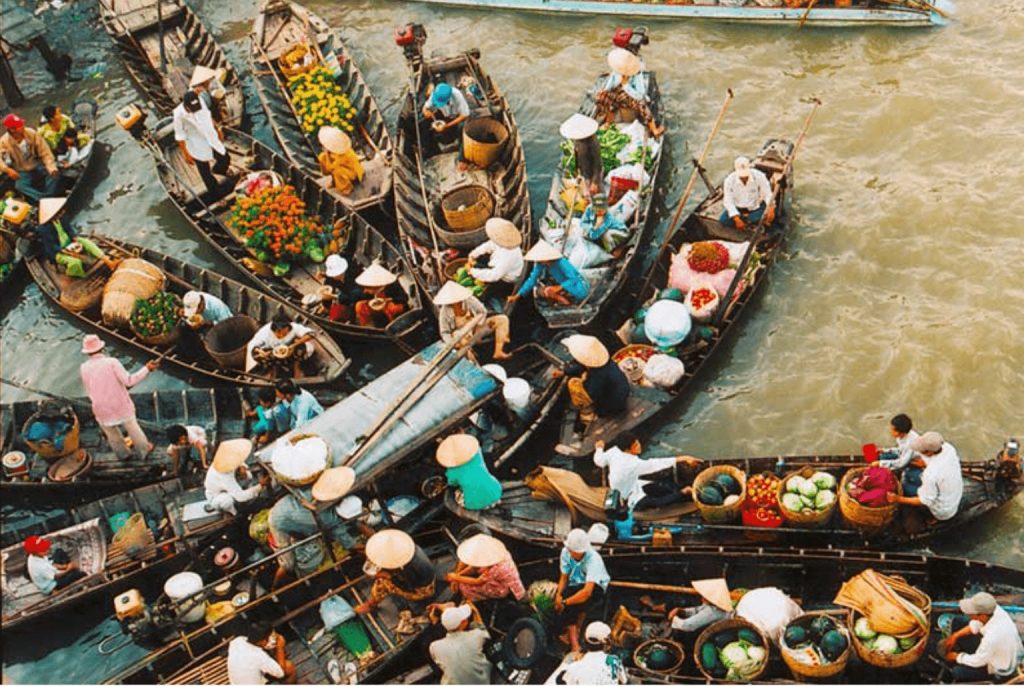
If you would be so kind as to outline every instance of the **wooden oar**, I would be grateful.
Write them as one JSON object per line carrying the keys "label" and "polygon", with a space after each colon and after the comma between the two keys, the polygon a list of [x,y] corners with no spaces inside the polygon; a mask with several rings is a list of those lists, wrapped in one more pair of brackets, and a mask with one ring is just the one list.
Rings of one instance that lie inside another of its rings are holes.
{"label": "wooden oar", "polygon": [[809,16],[812,10],[817,2],[817,0],[810,0],[807,7],[801,16],[797,28],[798,30],[802,28]]}
{"label": "wooden oar", "polygon": [[[444,272],[441,260],[436,228],[433,219],[422,169],[422,143],[420,129],[419,107],[417,95],[418,91],[416,80],[417,73],[413,71],[410,75],[410,80],[409,84],[415,134],[416,135],[415,160],[424,210],[433,246],[433,255],[436,268],[435,275],[438,287],[442,286]],[[407,237],[411,247],[412,239],[411,235]],[[414,255],[416,251],[410,250]]]}
{"label": "wooden oar", "polygon": [[691,587],[672,585],[614,580],[609,582],[610,586],[629,589],[676,593],[691,595],[701,595],[698,591]]}
{"label": "wooden oar", "polygon": [[654,268],[668,246],[678,227],[684,209],[689,198],[710,148],[712,141],[717,135],[729,106],[734,97],[734,93],[730,87],[723,103],[699,158],[693,161],[694,167],[683,193],[677,205],[669,227],[663,240],[659,247],[655,263],[650,270],[639,292],[641,298],[649,286],[656,270]]}

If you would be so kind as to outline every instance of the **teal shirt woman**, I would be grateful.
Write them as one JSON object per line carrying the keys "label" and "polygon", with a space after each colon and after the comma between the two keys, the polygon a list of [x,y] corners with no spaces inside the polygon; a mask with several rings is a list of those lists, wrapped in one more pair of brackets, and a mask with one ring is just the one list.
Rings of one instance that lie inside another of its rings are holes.
{"label": "teal shirt woman", "polygon": [[489,507],[500,501],[502,493],[501,483],[490,473],[484,461],[479,443],[476,438],[468,434],[455,434],[448,437],[439,445],[436,456],[437,460],[446,470],[446,477],[450,486],[462,489],[464,500],[463,505],[468,510],[481,510]]}

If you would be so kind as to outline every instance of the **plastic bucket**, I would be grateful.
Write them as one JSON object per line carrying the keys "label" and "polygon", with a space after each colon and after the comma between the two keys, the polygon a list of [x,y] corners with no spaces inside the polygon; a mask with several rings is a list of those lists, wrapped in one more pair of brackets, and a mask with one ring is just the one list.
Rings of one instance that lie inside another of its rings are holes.
{"label": "plastic bucket", "polygon": [[877,445],[873,443],[862,444],[862,450],[864,458],[867,463],[873,463],[878,460],[879,452]]}
{"label": "plastic bucket", "polygon": [[[204,584],[202,578],[194,572],[181,572],[170,577],[165,583],[164,592],[170,600],[178,602],[202,590]],[[205,616],[205,603],[199,598],[195,605],[180,618],[185,622],[190,623],[202,621]]]}
{"label": "plastic bucket", "polygon": [[518,377],[511,377],[505,381],[503,389],[503,397],[509,408],[518,413],[523,412],[529,408],[530,404],[531,387],[527,381]]}

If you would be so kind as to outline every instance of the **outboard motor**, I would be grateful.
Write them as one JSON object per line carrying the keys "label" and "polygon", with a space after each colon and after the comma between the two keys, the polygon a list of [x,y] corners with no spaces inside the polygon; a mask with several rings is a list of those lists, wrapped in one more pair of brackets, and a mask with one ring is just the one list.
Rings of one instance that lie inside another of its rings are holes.
{"label": "outboard motor", "polygon": [[642,27],[631,28],[618,27],[615,31],[612,42],[617,47],[628,50],[634,54],[638,55],[642,47],[649,44],[649,37],[647,27]]}
{"label": "outboard motor", "polygon": [[138,589],[131,589],[116,596],[114,600],[114,606],[116,617],[124,633],[131,637],[133,642],[140,644],[150,643],[155,638],[156,629],[151,612],[141,593]]}
{"label": "outboard motor", "polygon": [[119,110],[115,115],[115,119],[119,126],[128,132],[131,136],[137,140],[142,140],[146,130],[145,122],[147,114],[134,104],[130,104]]}
{"label": "outboard motor", "polygon": [[427,34],[425,29],[421,24],[415,23],[410,23],[401,28],[395,29],[394,38],[396,45],[402,47],[405,57],[413,68],[419,67],[422,62],[422,48],[427,38]]}

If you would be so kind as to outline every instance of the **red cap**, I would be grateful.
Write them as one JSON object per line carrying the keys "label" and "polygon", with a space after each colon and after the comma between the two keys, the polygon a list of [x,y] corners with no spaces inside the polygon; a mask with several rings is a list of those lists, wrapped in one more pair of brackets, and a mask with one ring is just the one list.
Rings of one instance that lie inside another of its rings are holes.
{"label": "red cap", "polygon": [[25,120],[18,116],[17,114],[11,113],[6,116],[3,120],[4,127],[8,129],[19,129],[25,127]]}
{"label": "red cap", "polygon": [[32,555],[45,555],[49,550],[51,546],[50,541],[35,535],[31,535],[24,542],[24,549],[27,554]]}

